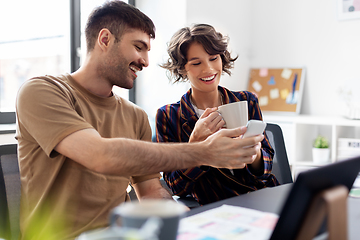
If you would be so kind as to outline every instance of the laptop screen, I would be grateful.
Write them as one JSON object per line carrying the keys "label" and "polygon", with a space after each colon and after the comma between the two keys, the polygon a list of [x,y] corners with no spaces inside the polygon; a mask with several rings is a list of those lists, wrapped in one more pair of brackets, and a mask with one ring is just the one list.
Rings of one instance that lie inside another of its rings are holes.
{"label": "laptop screen", "polygon": [[272,234],[271,240],[280,239],[284,240],[289,239],[295,239],[295,238],[299,231],[304,218],[312,200],[319,192],[338,185],[344,185],[350,190],[360,170],[360,156],[358,157],[330,164],[307,171],[299,173],[299,174],[286,200],[280,213],[279,219]]}

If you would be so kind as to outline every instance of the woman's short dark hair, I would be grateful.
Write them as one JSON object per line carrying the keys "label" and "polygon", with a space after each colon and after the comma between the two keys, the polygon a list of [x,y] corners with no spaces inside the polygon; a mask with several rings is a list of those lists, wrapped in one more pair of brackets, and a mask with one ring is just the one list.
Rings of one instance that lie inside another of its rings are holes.
{"label": "woman's short dark hair", "polygon": [[185,27],[176,32],[171,39],[168,45],[168,50],[169,58],[165,64],[159,65],[167,70],[170,74],[169,79],[173,78],[174,82],[187,81],[187,77],[184,73],[185,69],[185,66],[187,62],[186,55],[189,48],[192,43],[196,42],[201,44],[209,55],[215,55],[220,54],[222,61],[222,70],[228,74],[231,75],[230,69],[233,68],[234,61],[237,59],[237,55],[235,58],[231,58],[230,53],[227,49],[228,45],[228,37],[223,36],[221,33],[216,31],[214,27],[206,24],[197,24],[191,27]]}
{"label": "woman's short dark hair", "polygon": [[136,29],[141,30],[148,34],[153,40],[155,37],[155,28],[154,24],[151,19],[135,7],[124,2],[119,0],[106,1],[103,5],[102,5],[94,9],[89,16],[85,29],[86,40],[87,44],[87,52],[90,52],[94,47],[99,33],[101,29],[105,28],[109,30],[115,37],[116,42],[120,41],[123,34],[127,31],[132,29]]}

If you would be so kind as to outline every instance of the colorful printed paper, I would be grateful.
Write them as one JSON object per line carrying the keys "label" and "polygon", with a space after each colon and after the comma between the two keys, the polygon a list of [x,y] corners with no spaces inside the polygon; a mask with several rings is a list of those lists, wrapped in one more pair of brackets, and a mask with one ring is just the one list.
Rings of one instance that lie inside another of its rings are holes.
{"label": "colorful printed paper", "polygon": [[275,214],[241,207],[226,205],[222,205],[222,206],[182,219],[180,223],[177,240],[230,240],[228,239],[237,240],[254,240],[252,239],[262,240],[269,239],[274,228],[278,220],[278,216]]}

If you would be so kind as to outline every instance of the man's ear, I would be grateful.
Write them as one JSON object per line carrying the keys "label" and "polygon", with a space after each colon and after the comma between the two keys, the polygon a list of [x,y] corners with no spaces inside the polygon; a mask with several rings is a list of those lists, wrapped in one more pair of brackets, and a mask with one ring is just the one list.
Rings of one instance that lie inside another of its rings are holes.
{"label": "man's ear", "polygon": [[108,49],[110,42],[113,37],[113,36],[109,30],[105,28],[104,28],[100,30],[98,37],[97,42],[100,48],[104,51],[106,51]]}

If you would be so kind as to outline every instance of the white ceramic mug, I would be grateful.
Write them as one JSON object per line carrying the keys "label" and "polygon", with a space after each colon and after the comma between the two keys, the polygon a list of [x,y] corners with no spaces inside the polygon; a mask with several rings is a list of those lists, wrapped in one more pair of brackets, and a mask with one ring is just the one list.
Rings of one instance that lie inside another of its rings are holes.
{"label": "white ceramic mug", "polygon": [[235,102],[219,106],[218,111],[222,116],[226,124],[226,128],[232,129],[237,127],[246,126],[246,125],[248,121],[248,106],[247,101],[238,101],[240,102]]}
{"label": "white ceramic mug", "polygon": [[110,217],[110,223],[112,226],[116,225],[124,227],[135,228],[141,228],[144,223],[151,217],[159,217],[162,221],[162,225],[160,228],[159,236],[159,240],[176,240],[177,233],[180,220],[184,215],[187,210],[185,206],[181,204],[171,200],[159,199],[146,199],[146,200],[130,202],[126,202],[113,209],[113,211]]}

